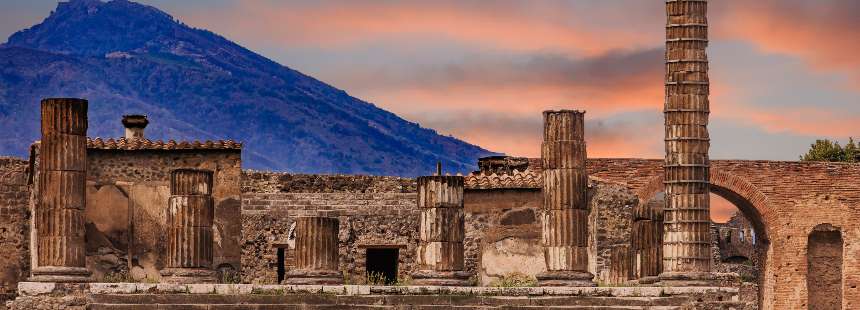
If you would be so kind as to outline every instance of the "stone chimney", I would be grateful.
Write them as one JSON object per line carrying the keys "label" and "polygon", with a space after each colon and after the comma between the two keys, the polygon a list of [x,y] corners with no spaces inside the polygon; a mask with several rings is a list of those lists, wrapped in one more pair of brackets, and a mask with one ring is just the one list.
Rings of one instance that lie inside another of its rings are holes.
{"label": "stone chimney", "polygon": [[144,130],[149,122],[146,115],[135,114],[133,115],[124,115],[122,119],[122,123],[125,128],[125,139],[145,139]]}

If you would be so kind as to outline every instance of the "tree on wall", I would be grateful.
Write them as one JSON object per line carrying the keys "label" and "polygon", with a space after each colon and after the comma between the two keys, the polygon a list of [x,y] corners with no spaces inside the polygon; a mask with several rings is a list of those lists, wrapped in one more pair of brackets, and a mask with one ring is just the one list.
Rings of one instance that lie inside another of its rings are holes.
{"label": "tree on wall", "polygon": [[812,143],[808,152],[799,158],[803,161],[817,161],[840,162],[860,162],[860,146],[851,138],[849,138],[849,142],[843,147],[837,142],[831,141],[827,139],[817,140],[813,145]]}

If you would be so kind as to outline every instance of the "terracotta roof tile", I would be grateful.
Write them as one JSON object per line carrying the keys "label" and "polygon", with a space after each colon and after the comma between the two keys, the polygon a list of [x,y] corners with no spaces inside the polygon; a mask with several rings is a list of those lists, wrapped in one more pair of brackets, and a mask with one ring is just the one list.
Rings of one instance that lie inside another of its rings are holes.
{"label": "terracotta roof tile", "polygon": [[493,189],[516,188],[542,188],[542,174],[538,171],[533,171],[529,169],[522,172],[514,170],[512,174],[501,174],[503,175],[473,173],[465,177],[465,187],[469,189]]}
{"label": "terracotta roof tile", "polygon": [[180,141],[170,140],[166,142],[159,140],[155,141],[147,139],[131,139],[121,138],[117,139],[87,138],[87,149],[115,150],[242,150],[242,143],[231,140],[199,141]]}

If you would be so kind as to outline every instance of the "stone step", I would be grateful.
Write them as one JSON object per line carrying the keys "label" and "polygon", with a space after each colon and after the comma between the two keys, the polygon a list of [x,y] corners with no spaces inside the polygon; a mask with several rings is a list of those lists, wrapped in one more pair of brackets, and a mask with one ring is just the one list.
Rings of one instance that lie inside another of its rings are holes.
{"label": "stone step", "polygon": [[640,309],[659,310],[681,309],[677,307],[649,307],[627,306],[461,306],[439,305],[327,305],[287,304],[118,304],[98,303],[88,305],[87,309],[92,310],[163,310],[167,309],[186,310],[282,310],[331,309],[401,309],[440,310],[449,309],[460,309],[513,310],[521,309],[526,310],[546,309],[563,310],[636,310]]}
{"label": "stone step", "polygon": [[492,307],[515,306],[555,307],[559,306],[616,307],[661,307],[683,305],[689,300],[682,297],[609,297],[574,296],[488,296],[466,295],[366,295],[300,294],[269,295],[259,294],[232,295],[224,294],[97,294],[89,296],[94,304],[112,304],[143,305],[147,304],[178,305],[190,304],[203,305],[231,304],[236,305],[250,304],[261,305],[359,305],[378,306],[403,305],[483,306]]}

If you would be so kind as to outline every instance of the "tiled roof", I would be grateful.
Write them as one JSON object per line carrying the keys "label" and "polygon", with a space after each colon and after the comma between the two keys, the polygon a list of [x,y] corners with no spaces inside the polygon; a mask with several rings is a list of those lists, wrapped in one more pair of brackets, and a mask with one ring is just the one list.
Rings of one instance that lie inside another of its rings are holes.
{"label": "tiled roof", "polygon": [[541,172],[529,169],[522,172],[514,170],[512,174],[487,174],[473,173],[465,177],[465,187],[469,189],[494,189],[517,188],[541,188],[542,184],[542,176]]}
{"label": "tiled roof", "polygon": [[87,149],[115,150],[241,150],[243,144],[232,140],[198,141],[177,141],[173,140],[165,141],[159,140],[155,141],[147,139],[129,139],[123,138],[115,139],[111,138],[106,140],[99,138],[87,138]]}

